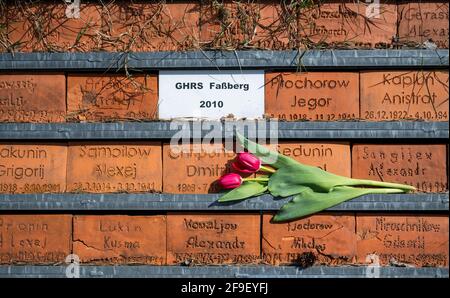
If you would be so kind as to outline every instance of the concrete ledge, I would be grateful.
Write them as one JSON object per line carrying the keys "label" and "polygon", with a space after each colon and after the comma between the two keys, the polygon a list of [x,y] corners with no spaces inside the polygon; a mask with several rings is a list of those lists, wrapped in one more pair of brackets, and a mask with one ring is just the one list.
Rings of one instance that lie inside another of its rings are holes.
{"label": "concrete ledge", "polygon": [[[274,200],[271,195],[265,195],[250,199],[231,203],[217,203],[220,194],[190,195],[162,194],[75,194],[66,193],[62,194],[0,194],[0,210],[17,211],[61,211],[66,210],[93,211],[97,210],[122,211],[213,211],[275,211],[292,198],[287,198]],[[386,195],[378,194],[367,195],[347,201],[326,210],[331,211],[369,211],[394,212],[417,211],[448,212],[449,206],[449,193],[423,193],[421,194],[390,194]]]}
{"label": "concrete ledge", "polygon": [[337,68],[344,70],[403,68],[444,68],[449,65],[449,50],[422,50],[319,50],[297,51],[200,51],[178,52],[149,52],[127,53],[101,52],[79,53],[0,53],[0,70],[46,70],[69,71],[113,71],[122,70],[126,67],[130,72],[134,69],[145,70],[200,68],[205,69],[224,69],[228,68],[241,69],[257,68],[262,69],[292,69],[321,70]]}
{"label": "concrete ledge", "polygon": [[[184,278],[188,277],[191,278],[363,278],[367,276],[366,273],[369,267],[361,266],[348,266],[334,267],[316,266],[303,269],[292,266],[247,266],[203,266],[195,267],[173,266],[80,266],[80,277],[87,278]],[[65,274],[66,266],[0,266],[0,278],[66,278]],[[449,268],[434,268],[380,267],[380,278],[449,278]]]}
{"label": "concrete ledge", "polygon": [[[148,122],[88,123],[45,123],[41,124],[23,123],[0,123],[0,140],[40,140],[44,139],[59,140],[116,139],[169,139],[184,126],[194,133],[203,136],[211,132],[213,128],[218,129],[218,134],[226,138],[230,138],[234,136],[233,125],[238,126],[243,123],[251,124],[256,123],[257,127],[265,129],[268,138],[270,133],[277,133],[270,129],[270,121],[253,121],[249,120],[245,122],[233,121],[223,123],[219,121],[183,121],[179,120],[171,129],[171,122],[166,121]],[[278,122],[278,139],[285,139],[384,139],[449,139],[449,134],[448,122],[420,122],[416,121],[406,122],[376,122],[350,121],[348,122]]]}

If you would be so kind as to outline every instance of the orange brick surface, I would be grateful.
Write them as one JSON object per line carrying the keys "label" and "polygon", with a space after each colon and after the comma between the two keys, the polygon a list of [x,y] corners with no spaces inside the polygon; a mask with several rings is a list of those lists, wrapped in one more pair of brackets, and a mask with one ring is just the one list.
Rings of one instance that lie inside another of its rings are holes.
{"label": "orange brick surface", "polygon": [[448,216],[444,215],[423,215],[417,214],[399,215],[377,214],[357,214],[357,232],[358,236],[357,249],[358,263],[372,263],[377,262],[382,265],[403,265],[443,267],[448,267],[449,251],[448,240],[449,242],[449,223]]}
{"label": "orange brick surface", "polygon": [[19,74],[0,74],[0,122],[61,122],[65,121],[66,109],[65,78],[63,74],[39,73]]}
{"label": "orange brick surface", "polygon": [[136,142],[104,143],[71,143],[68,151],[67,184],[68,191],[77,192],[77,191],[98,193],[111,192],[144,192],[161,191],[162,183],[161,179],[162,175],[162,168],[161,147],[160,143],[152,142]]}
{"label": "orange brick surface", "polygon": [[113,215],[107,215],[103,216],[74,216],[74,241],[73,246],[74,254],[78,255],[82,263],[115,264],[143,264],[164,265],[166,261],[166,216],[135,216]]}
{"label": "orange brick surface", "polygon": [[338,214],[328,215],[315,215],[298,220],[285,223],[271,223],[272,214],[263,214],[262,241],[263,262],[274,265],[285,264],[294,264],[306,267],[314,264],[339,265],[353,262],[356,255],[355,219],[353,215]]}
{"label": "orange brick surface", "polygon": [[36,144],[0,143],[0,193],[35,193],[64,192],[66,188],[66,174],[67,146],[60,144]]}
{"label": "orange brick surface", "polygon": [[397,8],[395,1],[379,1],[378,10],[374,10],[375,6],[362,1],[342,0],[321,1],[311,8],[301,9],[299,15],[299,34],[304,43],[312,43],[318,45],[324,45],[335,46],[345,48],[388,48],[392,46],[392,41],[396,34]]}
{"label": "orange brick surface", "polygon": [[324,170],[336,174],[348,177],[351,177],[351,166],[350,145],[345,143],[309,143],[289,141],[281,141],[276,147],[277,151],[284,155],[292,158],[301,163],[319,167]]}
{"label": "orange brick surface", "polygon": [[443,192],[448,190],[446,159],[447,153],[445,145],[418,145],[396,144],[370,145],[357,144],[353,146],[352,153],[352,177],[358,178],[389,182],[394,182],[412,185],[420,191],[429,192]]}
{"label": "orange brick surface", "polygon": [[66,258],[71,252],[72,215],[34,215],[0,215],[0,264],[55,264],[64,262]]}
{"label": "orange brick surface", "polygon": [[290,50],[298,47],[298,29],[296,19],[295,21],[296,10],[293,6],[286,2],[278,1],[261,1],[259,11],[259,19],[252,45],[253,44],[256,48],[263,49],[286,50]]}
{"label": "orange brick surface", "polygon": [[229,1],[223,1],[222,3],[206,2],[202,4],[200,18],[200,33],[201,45],[207,48],[230,48],[243,47],[259,49],[276,49],[278,50],[295,48],[297,38],[296,33],[297,29],[296,14],[296,10],[291,6],[286,3],[278,1],[243,1],[239,2]]}
{"label": "orange brick surface", "polygon": [[0,51],[69,51],[84,52],[100,50],[115,51],[142,51],[195,50],[201,47],[206,48],[235,49],[233,48],[287,50],[302,47],[310,48],[328,46],[335,48],[393,48],[393,39],[397,34],[397,21],[400,45],[414,47],[428,40],[443,48],[448,48],[448,4],[444,1],[398,1],[383,1],[377,6],[363,1],[341,0],[328,0],[312,6],[299,8],[292,4],[276,1],[240,1],[202,2],[185,0],[160,3],[139,1],[125,4],[112,1],[101,5],[92,2],[80,4],[80,16],[75,16],[66,4],[49,1],[35,1],[31,3],[12,2],[3,7],[1,22],[4,36]]}
{"label": "orange brick surface", "polygon": [[235,156],[234,152],[226,151],[223,145],[204,145],[200,144],[190,145],[172,145],[166,142],[163,146],[163,191],[166,193],[197,193],[201,194],[215,192],[219,190],[217,183],[217,179],[225,173],[230,171],[230,162]]}
{"label": "orange brick surface", "polygon": [[21,1],[16,1],[10,3],[7,8],[9,49],[24,52],[37,51],[42,52],[63,51],[86,52],[100,49],[100,39],[99,31],[101,27],[101,23],[100,12],[101,6],[91,3],[80,3],[79,16],[75,15],[73,10],[68,9],[68,6],[64,2],[46,1],[34,1],[29,3]]}
{"label": "orange brick surface", "polygon": [[359,118],[359,73],[334,73],[328,72],[288,73],[266,73],[265,78],[266,83],[265,88],[265,114],[271,117],[289,121],[309,120],[332,121]]}
{"label": "orange brick surface", "polygon": [[68,113],[69,118],[77,120],[95,120],[99,121],[116,120],[147,120],[156,118],[158,97],[157,82],[157,75],[151,75],[146,76],[140,75],[128,77],[122,75],[90,75],[82,74],[74,75],[70,74],[67,79],[68,89],[67,99]]}
{"label": "orange brick surface", "polygon": [[399,41],[402,43],[410,46],[421,45],[425,42],[433,43],[440,48],[449,48],[449,5],[448,1],[400,1],[398,9],[399,31]]}
{"label": "orange brick surface", "polygon": [[94,3],[81,3],[79,17],[73,14],[66,4],[47,1],[36,1],[32,4],[26,3],[11,3],[5,13],[8,19],[7,29],[8,37],[8,49],[25,52],[32,51],[72,51],[83,52],[94,51],[102,49],[115,52],[122,51],[150,51],[181,50],[198,48],[198,40],[199,4],[188,1],[167,2],[162,3],[137,1],[131,4],[127,3],[109,2],[98,5]]}
{"label": "orange brick surface", "polygon": [[137,2],[133,3],[124,3],[112,2],[104,6],[103,19],[103,29],[102,45],[103,49],[110,51],[167,51],[191,49],[198,47],[198,40],[199,4],[192,1],[179,1],[175,2],[169,1],[163,3],[153,2]]}
{"label": "orange brick surface", "polygon": [[444,71],[411,71],[394,71],[382,72],[376,71],[362,72],[360,75],[361,101],[361,118],[370,121],[409,120],[442,121],[448,121],[449,107],[448,103],[449,95],[449,79],[448,72]]}
{"label": "orange brick surface", "polygon": [[260,253],[260,219],[259,215],[234,214],[195,214],[168,214],[167,225],[167,264],[249,264],[258,262]]}
{"label": "orange brick surface", "polygon": [[[0,8],[0,38],[5,39],[3,38],[7,37],[7,29],[8,31],[7,25],[6,6],[1,5]],[[6,51],[8,46],[7,44],[0,43],[0,53]]]}

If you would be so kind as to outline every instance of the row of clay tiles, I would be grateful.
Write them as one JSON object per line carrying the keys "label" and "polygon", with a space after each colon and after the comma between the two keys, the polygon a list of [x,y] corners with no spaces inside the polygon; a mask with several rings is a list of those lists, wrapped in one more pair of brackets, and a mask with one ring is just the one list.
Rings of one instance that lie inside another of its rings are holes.
{"label": "row of clay tiles", "polygon": [[[235,156],[234,152],[226,150],[223,145],[171,145],[167,143],[146,141],[132,142],[82,142],[69,143],[0,143],[0,193],[90,192],[94,193],[137,192],[157,192],[187,194],[200,194],[220,192],[216,182],[221,175],[231,170],[231,163]],[[389,144],[358,144],[323,142],[280,141],[278,145],[271,145],[273,149],[302,163],[320,167],[325,170],[342,176],[402,183],[413,185],[423,192],[444,192],[448,190],[447,149],[446,144],[409,144],[405,143]]]}
{"label": "row of clay tiles", "polygon": [[68,215],[62,214],[0,215],[0,264],[63,264],[67,256],[72,253],[77,255],[82,263],[103,264],[204,265],[209,264],[295,264],[303,267],[321,264],[333,266],[351,264],[375,264],[397,266],[419,266],[448,267],[449,253],[448,239],[449,223],[447,215],[431,214],[371,214],[367,213],[321,214],[292,222],[277,224],[271,223],[272,214],[231,213],[169,213],[162,215]]}
{"label": "row of clay tiles", "polygon": [[[290,121],[334,121],[356,119],[368,121],[409,120],[448,121],[449,117],[449,80],[448,71],[397,70],[393,71],[334,72],[265,72],[265,114],[261,116]],[[158,119],[158,78],[155,74],[127,76],[119,74],[84,74],[42,73],[12,73],[0,75],[0,122],[41,122],[116,121],[120,120],[137,121],[154,120]]]}
{"label": "row of clay tiles", "polygon": [[111,51],[161,51],[174,50],[255,48],[262,49],[322,48],[326,46],[336,48],[395,48],[423,46],[424,42],[429,42],[431,47],[449,48],[448,16],[449,6],[448,1],[398,1],[382,0],[378,2],[345,0],[320,1],[321,5],[301,8],[298,2],[265,0],[257,1],[226,1],[184,1],[168,2],[142,1],[132,4],[127,1],[109,1],[103,5],[96,1],[81,1],[80,12],[78,16],[61,1],[35,1],[31,4],[20,1],[9,1],[0,6],[0,37],[0,51],[77,51],[81,52],[102,50]]}

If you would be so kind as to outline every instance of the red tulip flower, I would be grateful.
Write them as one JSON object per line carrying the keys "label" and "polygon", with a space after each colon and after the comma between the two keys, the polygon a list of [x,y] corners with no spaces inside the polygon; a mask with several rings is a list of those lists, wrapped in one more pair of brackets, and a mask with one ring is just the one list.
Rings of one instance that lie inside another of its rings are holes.
{"label": "red tulip flower", "polygon": [[242,183],[243,179],[242,178],[239,174],[233,173],[228,173],[230,174],[226,174],[219,179],[218,182],[221,187],[225,189],[233,189],[239,187]]}
{"label": "red tulip flower", "polygon": [[261,166],[261,161],[259,158],[252,154],[247,152],[239,152],[237,156],[235,162],[232,163],[232,167],[237,171],[243,173],[254,173],[260,170]]}

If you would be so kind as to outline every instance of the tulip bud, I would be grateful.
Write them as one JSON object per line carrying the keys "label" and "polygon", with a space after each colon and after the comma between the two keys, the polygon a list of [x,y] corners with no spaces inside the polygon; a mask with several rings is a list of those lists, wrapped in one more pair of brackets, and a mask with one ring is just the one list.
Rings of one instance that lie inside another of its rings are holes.
{"label": "tulip bud", "polygon": [[242,178],[239,174],[233,173],[228,173],[230,174],[226,174],[219,179],[218,182],[221,187],[225,189],[231,189],[239,187],[242,183]]}
{"label": "tulip bud", "polygon": [[241,172],[242,173],[254,173],[260,170],[261,166],[261,161],[259,158],[252,154],[247,152],[239,152],[236,158],[236,161],[232,163],[232,167],[237,171]]}

